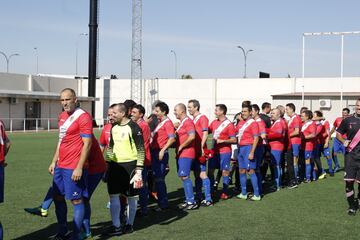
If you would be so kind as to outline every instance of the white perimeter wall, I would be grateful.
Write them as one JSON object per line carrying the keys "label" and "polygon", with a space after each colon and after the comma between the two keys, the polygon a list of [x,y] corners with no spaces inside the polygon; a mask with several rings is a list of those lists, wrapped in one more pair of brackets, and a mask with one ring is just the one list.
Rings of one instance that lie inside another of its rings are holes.
{"label": "white perimeter wall", "polygon": [[[208,115],[210,119],[214,119],[213,112],[215,104],[219,103],[223,103],[227,105],[229,115],[233,115],[240,111],[242,101],[249,100],[260,105],[265,101],[276,104],[282,103],[283,105],[287,100],[292,101],[292,99],[274,102],[271,95],[297,92],[301,92],[304,86],[304,92],[340,92],[342,84],[344,92],[360,92],[360,78],[343,78],[342,83],[340,78],[285,78],[255,79],[250,78],[246,79],[159,79],[158,99],[166,102],[169,106],[171,111],[170,116],[173,119],[172,109],[176,104],[181,102],[186,104],[188,100],[194,98],[199,100],[201,104],[201,112]],[[104,100],[106,97],[109,104],[118,102],[122,102],[126,99],[130,98],[130,79],[112,79],[106,81],[110,81],[110,86],[108,91],[104,91],[104,78],[97,80],[97,88],[96,97],[101,98],[96,104],[96,118],[103,118],[107,106],[104,106]],[[149,90],[150,80],[144,80],[145,92],[144,91],[145,99],[144,105],[149,112],[150,104]],[[314,110],[319,109],[316,104],[318,100],[311,102],[305,98],[305,106],[310,107]],[[85,97],[87,93],[87,80],[82,80],[81,91]],[[330,120],[339,114],[338,106],[329,111],[337,113],[329,114]],[[301,100],[293,99],[295,104],[301,106]],[[347,106],[348,101],[344,101],[344,107]],[[335,100],[333,105],[340,105]]]}

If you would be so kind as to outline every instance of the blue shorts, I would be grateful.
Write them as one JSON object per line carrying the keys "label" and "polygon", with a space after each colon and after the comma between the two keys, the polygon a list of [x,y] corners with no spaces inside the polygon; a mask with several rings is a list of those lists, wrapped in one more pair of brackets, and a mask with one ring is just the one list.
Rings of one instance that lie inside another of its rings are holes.
{"label": "blue shorts", "polygon": [[165,151],[163,158],[160,162],[159,157],[159,149],[153,149],[151,152],[151,167],[153,174],[154,177],[157,178],[165,178],[166,174],[166,169],[168,165],[169,156],[168,151]]}
{"label": "blue shorts", "polygon": [[271,159],[273,164],[276,165],[280,165],[281,163],[282,155],[282,151],[280,150],[271,150]]}
{"label": "blue shorts", "polygon": [[253,160],[250,160],[248,159],[250,151],[251,151],[252,145],[246,145],[244,146],[239,146],[238,151],[238,161],[239,169],[245,169],[249,170],[250,169],[256,169],[257,165],[257,161],[256,163],[255,155]]}
{"label": "blue shorts", "polygon": [[313,156],[312,154],[313,158],[314,158],[316,159],[321,157],[321,149],[322,145],[321,144],[317,144],[314,148],[313,152]]}
{"label": "blue shorts", "polygon": [[55,167],[53,181],[53,185],[54,193],[60,195],[64,196],[68,200],[75,200],[83,198],[88,198],[87,181],[87,171],[83,169],[83,174],[80,180],[78,181],[74,181],[71,179],[73,171],[72,169],[56,168]]}
{"label": "blue shorts", "polygon": [[4,164],[0,164],[0,202],[1,204],[4,200]]}
{"label": "blue shorts", "polygon": [[225,153],[215,154],[213,158],[209,159],[208,168],[211,169],[218,169],[228,171],[232,170],[231,169],[230,160],[231,162],[231,152],[227,153]]}
{"label": "blue shorts", "polygon": [[191,169],[196,172],[206,172],[206,162],[204,163],[200,163],[198,160],[194,159],[196,160],[192,161],[192,165]]}
{"label": "blue shorts", "polygon": [[300,148],[300,144],[291,144],[291,146],[293,157],[299,157]]}
{"label": "blue shorts", "polygon": [[104,173],[100,173],[96,174],[88,174],[87,182],[88,188],[87,186],[88,192],[88,199],[90,199],[93,193],[100,182],[102,178]]}
{"label": "blue shorts", "polygon": [[330,158],[331,157],[330,152],[330,148],[329,147],[325,148],[322,146],[321,151],[324,156],[328,158]]}
{"label": "blue shorts", "polygon": [[304,151],[304,158],[305,160],[310,159],[313,157],[313,151]]}
{"label": "blue shorts", "polygon": [[332,148],[334,153],[340,153],[345,154],[345,148],[343,144],[336,138],[335,137],[333,144],[333,148]]}
{"label": "blue shorts", "polygon": [[191,166],[193,161],[192,158],[179,158],[178,161],[178,176],[181,177],[186,177],[190,176]]}
{"label": "blue shorts", "polygon": [[264,158],[265,148],[265,146],[263,145],[258,145],[255,150],[254,157],[256,161],[256,168],[259,169],[261,165]]}

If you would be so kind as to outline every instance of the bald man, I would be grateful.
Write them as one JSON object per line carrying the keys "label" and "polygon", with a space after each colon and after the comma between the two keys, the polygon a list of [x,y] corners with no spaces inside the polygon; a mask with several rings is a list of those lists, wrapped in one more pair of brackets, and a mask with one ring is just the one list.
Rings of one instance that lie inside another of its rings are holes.
{"label": "bald man", "polygon": [[272,163],[275,167],[275,179],[276,187],[277,191],[279,191],[281,186],[281,174],[282,176],[281,167],[282,153],[284,149],[284,142],[285,134],[286,130],[282,121],[281,114],[282,114],[280,109],[276,108],[274,108],[271,112],[271,119],[273,122],[267,136],[269,143],[271,151],[271,155]]}
{"label": "bald man", "polygon": [[78,107],[76,94],[74,90],[69,88],[64,88],[60,94],[60,102],[64,110],[59,116],[58,127],[59,125],[59,140],[51,163],[49,167],[49,171],[53,176],[53,182],[54,200],[59,229],[55,239],[66,239],[69,237],[67,225],[67,208],[65,200],[70,200],[73,206],[73,220],[74,226],[72,235],[73,239],[82,239],[81,234],[81,229],[85,212],[85,208],[84,199],[89,198],[87,182],[86,180],[88,170],[86,162],[89,156],[92,143],[93,132],[92,123],[92,118],[90,114]]}
{"label": "bald man", "polygon": [[195,157],[195,127],[193,122],[186,114],[186,105],[180,103],[175,106],[174,110],[174,114],[180,123],[176,131],[177,138],[176,139],[176,158],[178,162],[178,177],[182,180],[185,194],[186,201],[181,207],[187,210],[193,210],[198,208],[198,206],[194,199],[193,189],[193,185],[190,177],[190,173],[192,162]]}

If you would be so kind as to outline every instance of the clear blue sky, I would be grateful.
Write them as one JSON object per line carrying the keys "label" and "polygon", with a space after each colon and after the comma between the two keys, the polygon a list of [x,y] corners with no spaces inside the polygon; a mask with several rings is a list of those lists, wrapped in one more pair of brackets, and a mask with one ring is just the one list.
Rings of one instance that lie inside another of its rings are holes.
{"label": "clear blue sky", "polygon": [[[178,57],[178,74],[190,74],[195,78],[216,77],[242,77],[244,69],[243,54],[235,46],[240,45],[247,49],[255,49],[248,56],[248,77],[257,77],[259,71],[269,72],[273,77],[301,76],[302,32],[333,31],[347,31],[360,30],[360,1],[356,0],[271,0],[254,0],[250,1],[232,0],[143,0],[143,77],[154,77],[169,78],[174,76],[174,59],[170,51],[175,50]],[[36,57],[34,47],[39,49],[39,73],[74,74],[76,42],[79,38],[79,73],[87,75],[87,62],[88,38],[78,37],[79,33],[88,32],[89,0],[0,0],[0,50],[8,54],[18,52],[21,56],[12,58],[10,65],[10,72],[36,73]],[[99,75],[115,74],[122,78],[130,78],[131,38],[131,0],[100,0],[99,41]],[[332,37],[310,38],[306,39],[306,76],[340,76],[340,37]],[[360,76],[360,35],[345,36],[344,76]],[[0,71],[6,71],[5,59],[0,55]]]}

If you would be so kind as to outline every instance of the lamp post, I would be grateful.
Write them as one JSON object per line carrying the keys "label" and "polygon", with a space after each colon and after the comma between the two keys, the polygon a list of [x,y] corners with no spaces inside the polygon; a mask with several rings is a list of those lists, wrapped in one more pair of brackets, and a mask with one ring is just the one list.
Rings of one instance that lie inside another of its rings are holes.
{"label": "lamp post", "polygon": [[38,76],[39,72],[39,58],[38,51],[38,47],[34,47],[33,49],[35,50],[36,56],[36,73]]}
{"label": "lamp post", "polygon": [[175,68],[174,75],[175,73],[174,78],[175,79],[177,79],[177,56],[175,51],[174,50],[170,50],[172,51],[170,52],[174,54],[174,62],[175,60],[174,65],[174,70]]}
{"label": "lamp post", "polygon": [[1,50],[0,53],[1,54],[5,57],[7,66],[6,69],[7,73],[9,73],[9,67],[10,59],[14,56],[19,56],[19,54],[17,53],[12,54],[8,56],[3,52]]}
{"label": "lamp post", "polygon": [[255,50],[250,49],[246,51],[245,50],[243,47],[239,46],[236,47],[240,49],[241,49],[243,53],[244,57],[244,78],[247,78],[247,57],[248,53],[253,51]]}
{"label": "lamp post", "polygon": [[79,38],[82,36],[88,36],[88,34],[86,33],[81,33],[77,36],[76,45],[76,64],[75,69],[76,67],[75,72],[76,77],[78,74],[78,52]]}

